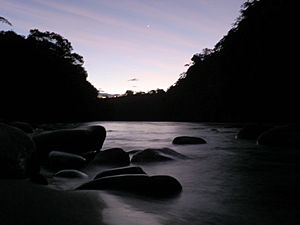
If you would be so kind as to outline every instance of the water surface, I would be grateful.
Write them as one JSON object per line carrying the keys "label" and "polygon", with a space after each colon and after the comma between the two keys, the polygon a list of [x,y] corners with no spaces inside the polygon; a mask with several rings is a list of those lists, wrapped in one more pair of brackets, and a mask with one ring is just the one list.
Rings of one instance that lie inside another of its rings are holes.
{"label": "water surface", "polygon": [[[155,163],[134,164],[142,167],[150,175],[156,175],[161,174],[173,176],[179,180],[183,187],[183,191],[179,196],[169,199],[155,199],[118,192],[100,192],[101,196],[108,204],[103,216],[106,224],[139,224],[154,225],[158,224],[187,225],[192,224],[196,225],[209,224],[265,225],[300,224],[298,198],[300,187],[300,175],[299,160],[300,156],[297,149],[277,148],[270,148],[257,145],[255,141],[236,140],[235,136],[240,128],[227,124],[182,123],[164,122],[99,122],[95,124],[103,125],[107,131],[107,137],[104,143],[103,149],[120,147],[127,151],[151,148],[171,148],[182,154],[186,155],[190,159]],[[172,144],[173,137],[187,135],[201,137],[208,142],[203,145],[191,145],[177,146]]]}

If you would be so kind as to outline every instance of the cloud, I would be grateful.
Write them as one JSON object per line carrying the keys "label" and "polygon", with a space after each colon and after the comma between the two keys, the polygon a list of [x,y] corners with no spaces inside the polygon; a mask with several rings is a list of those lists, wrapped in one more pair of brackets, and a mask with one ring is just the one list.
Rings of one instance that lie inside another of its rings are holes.
{"label": "cloud", "polygon": [[131,78],[133,79],[129,79],[128,81],[133,82],[140,81],[136,78]]}

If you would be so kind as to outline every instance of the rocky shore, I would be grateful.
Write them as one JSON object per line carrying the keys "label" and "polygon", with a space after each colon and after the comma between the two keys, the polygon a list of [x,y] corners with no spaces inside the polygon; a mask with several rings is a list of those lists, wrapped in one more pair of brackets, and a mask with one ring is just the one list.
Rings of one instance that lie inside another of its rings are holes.
{"label": "rocky shore", "polygon": [[[139,150],[125,151],[121,148],[101,149],[106,138],[106,131],[104,127],[99,125],[43,125],[35,126],[22,122],[0,123],[0,194],[1,198],[0,209],[0,225],[45,224],[102,224],[102,211],[107,205],[100,196],[107,191],[116,191],[120,193],[129,193],[138,196],[156,199],[172,198],[180,194],[185,189],[177,178],[162,174],[151,175],[146,173],[142,166],[148,163],[178,161],[189,158],[169,148],[150,148]],[[243,127],[236,136],[237,139],[246,139],[256,140],[257,144],[273,146],[299,146],[299,127],[294,125],[278,126],[266,126],[253,125]],[[180,136],[173,139],[173,145],[183,145],[206,144],[207,141],[199,137]]]}
{"label": "rocky shore", "polygon": [[[168,198],[179,194],[182,190],[182,186],[176,178],[165,175],[158,175],[152,176],[145,173],[141,167],[131,165],[131,161],[137,161],[143,163],[186,158],[172,149],[152,149],[138,150],[133,153],[126,152],[121,148],[116,148],[101,150],[106,137],[106,131],[104,127],[99,125],[87,126],[72,125],[67,127],[51,126],[45,126],[34,127],[29,124],[21,122],[12,123],[0,123],[0,180],[1,184],[0,193],[1,198],[0,209],[0,224],[6,225],[37,224],[101,224],[101,209],[105,205],[99,196],[98,190],[115,190],[155,198]],[[76,211],[76,219],[72,216]]]}

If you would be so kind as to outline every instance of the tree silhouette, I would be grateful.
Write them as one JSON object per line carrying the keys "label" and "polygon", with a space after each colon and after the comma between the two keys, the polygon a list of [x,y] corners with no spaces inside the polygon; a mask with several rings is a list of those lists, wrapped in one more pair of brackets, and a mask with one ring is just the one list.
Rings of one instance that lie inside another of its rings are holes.
{"label": "tree silhouette", "polygon": [[0,17],[0,22],[7,24],[11,26],[13,25],[5,18],[1,16]]}
{"label": "tree silhouette", "polygon": [[[115,110],[115,117],[124,119],[137,118],[184,121],[289,121],[298,121],[300,113],[297,103],[300,92],[298,79],[296,58],[297,34],[297,7],[289,1],[279,0],[251,0],[243,4],[239,16],[227,34],[217,43],[213,49],[204,49],[199,53],[193,55],[187,71],[181,74],[177,82],[169,88],[165,94],[154,93],[108,100]],[[148,109],[143,111],[139,110],[142,106]],[[286,47],[288,42],[291,47]],[[147,108],[147,104],[153,106]],[[131,115],[127,117],[123,115]]]}
{"label": "tree silhouette", "polygon": [[82,56],[72,52],[73,48],[70,42],[58,34],[51,32],[41,32],[37,30],[31,30],[27,38],[17,34],[12,31],[0,32],[0,66],[1,70],[0,79],[0,98],[1,108],[0,117],[11,119],[18,119],[34,121],[68,121],[89,120],[96,114],[97,110],[98,91],[86,80],[87,73],[83,66],[83,60]]}

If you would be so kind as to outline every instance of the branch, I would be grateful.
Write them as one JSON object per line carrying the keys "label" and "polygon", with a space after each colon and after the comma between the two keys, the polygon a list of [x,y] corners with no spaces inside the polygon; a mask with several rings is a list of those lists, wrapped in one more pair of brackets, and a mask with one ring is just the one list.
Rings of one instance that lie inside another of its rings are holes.
{"label": "branch", "polygon": [[0,22],[5,23],[11,26],[13,25],[5,18],[0,16]]}

